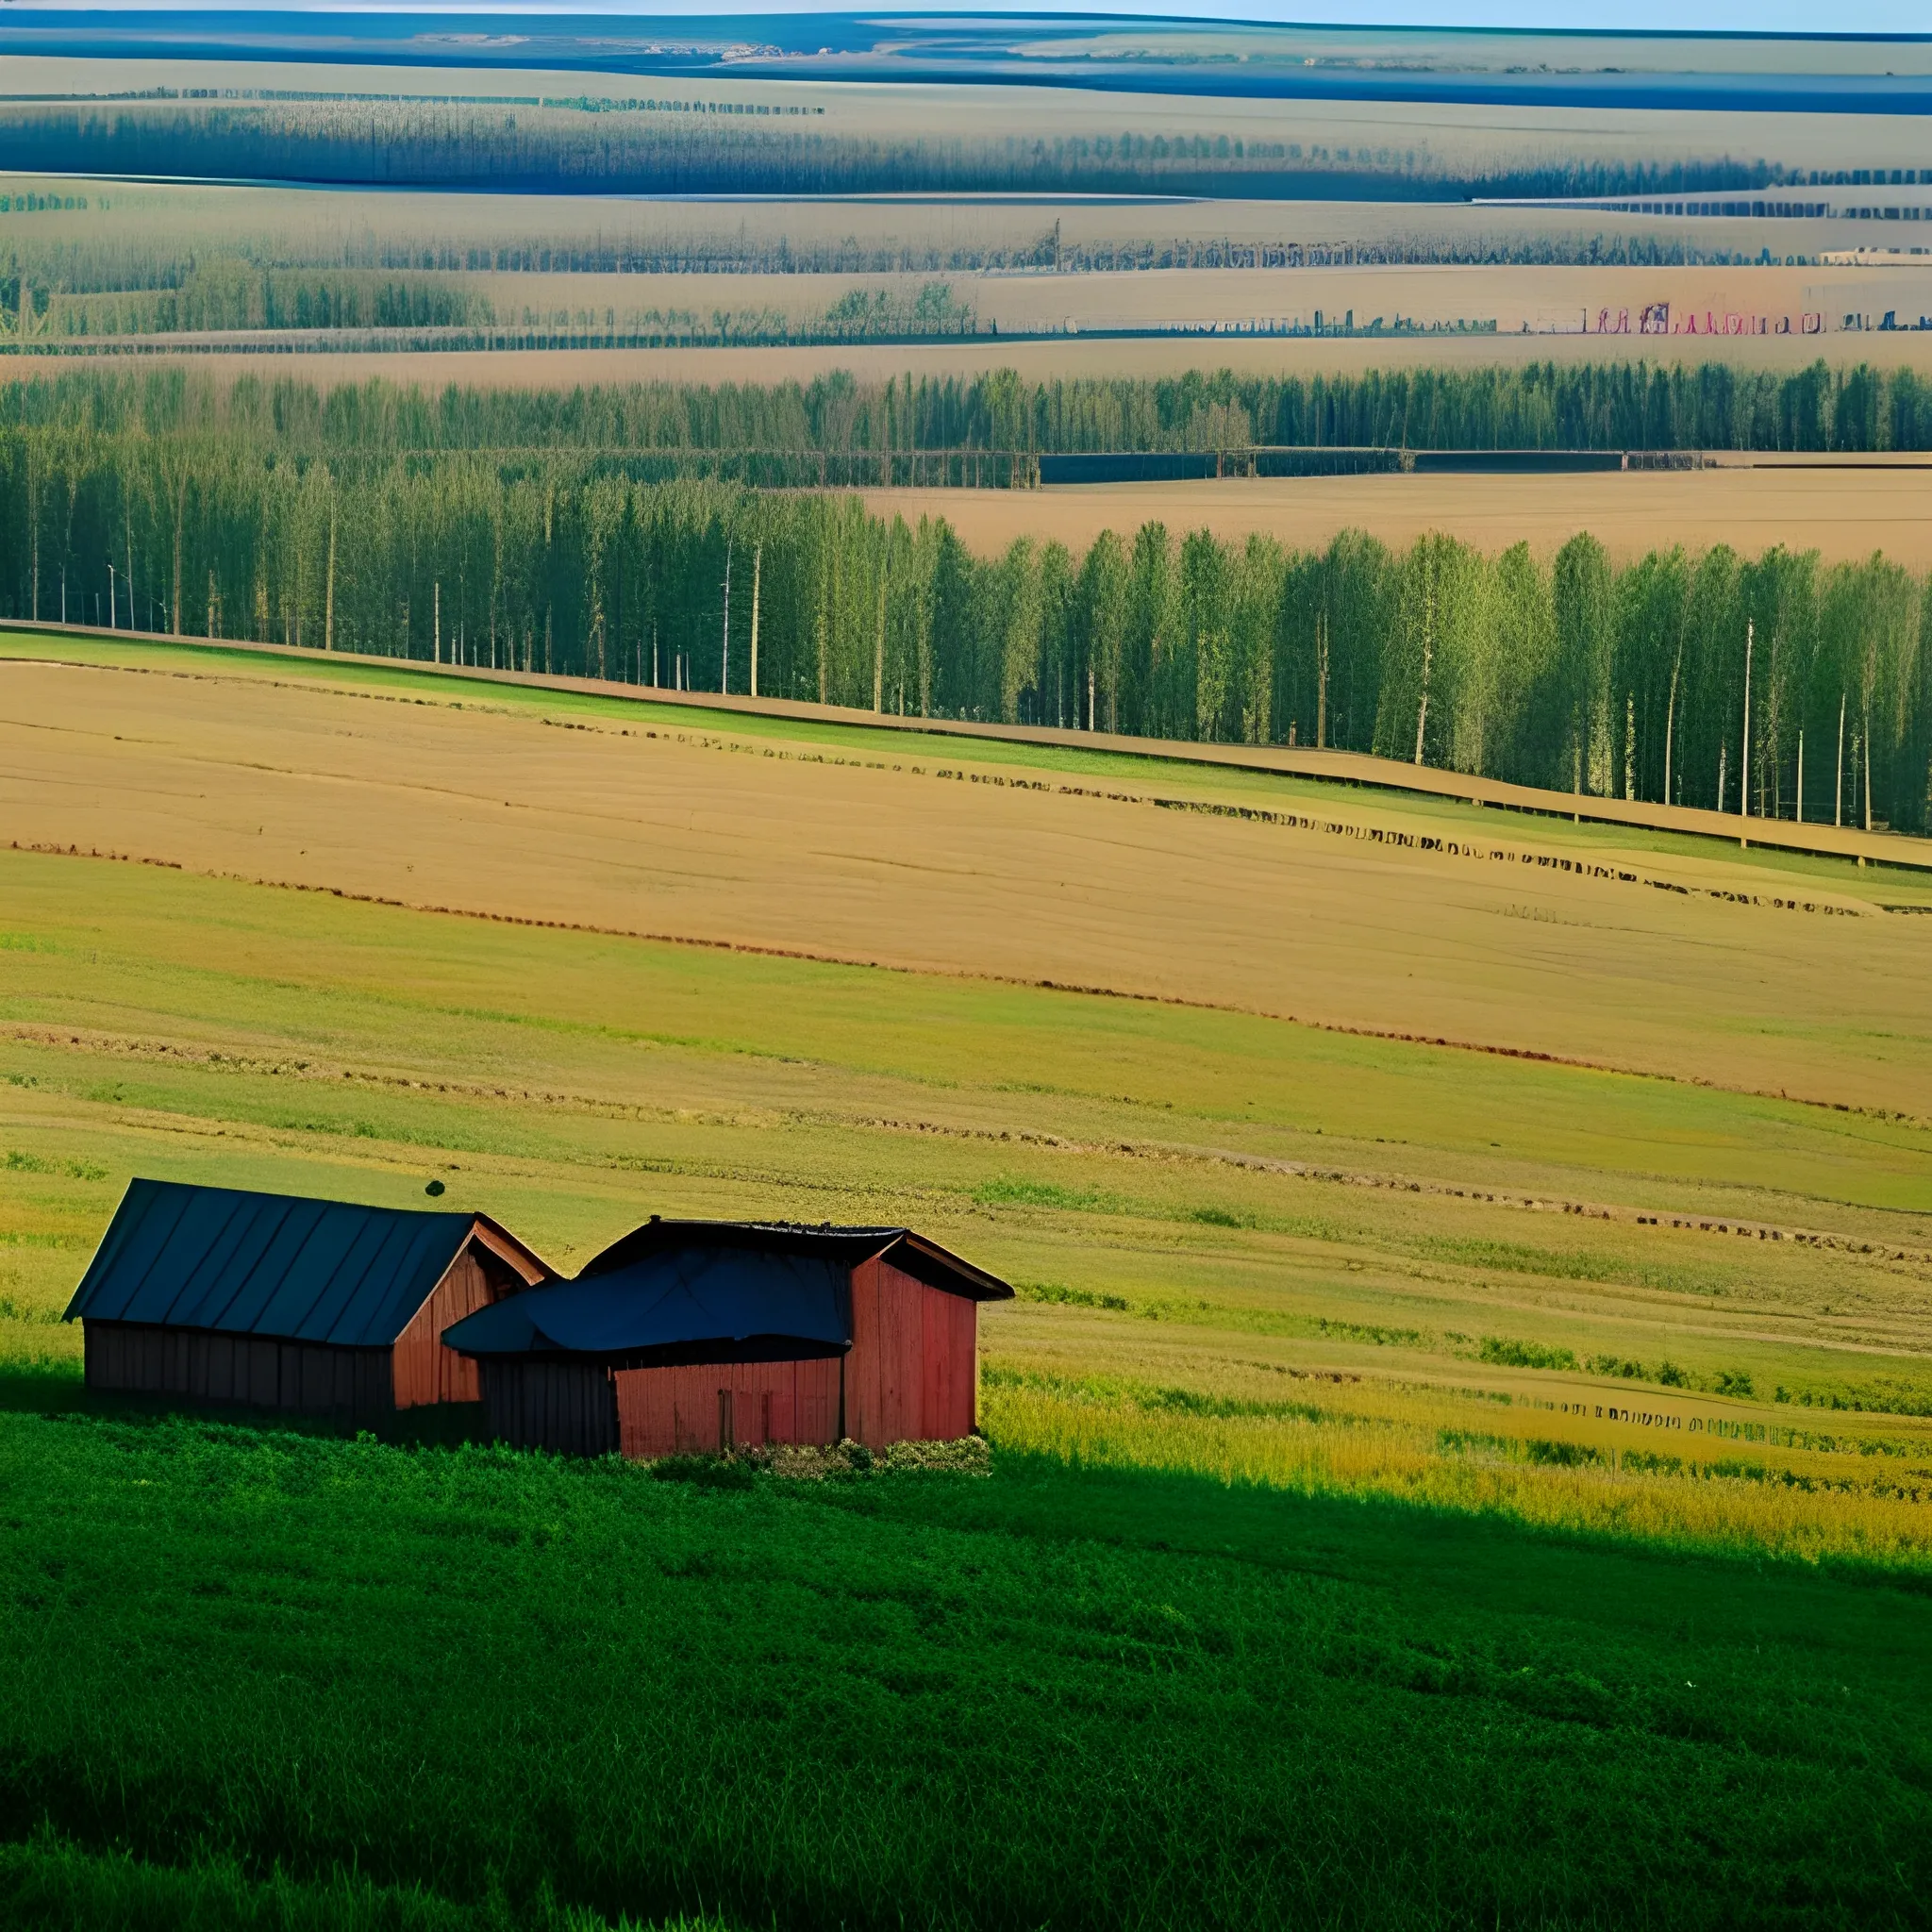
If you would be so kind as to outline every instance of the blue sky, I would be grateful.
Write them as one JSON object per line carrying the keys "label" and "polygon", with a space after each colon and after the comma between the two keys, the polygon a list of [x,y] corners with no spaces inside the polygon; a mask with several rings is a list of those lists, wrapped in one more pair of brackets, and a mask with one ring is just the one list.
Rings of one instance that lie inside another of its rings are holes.
{"label": "blue sky", "polygon": [[[1609,29],[1618,31],[1700,30],[1783,33],[1932,33],[1932,0],[1307,0],[1298,8],[1276,0],[1113,0],[1109,11],[1335,24]],[[715,12],[802,12],[855,9],[850,0],[737,0],[727,9],[689,0],[493,0],[459,5],[447,0],[407,0],[393,7],[364,0],[309,0],[309,4],[276,10],[401,11],[451,13],[578,12],[697,17]],[[1034,15],[1077,9],[1011,0],[980,0],[971,11],[1024,11]],[[7,6],[15,17],[40,11],[99,7],[103,0],[42,0],[42,6]],[[152,12],[181,11],[181,0],[120,0],[120,10]],[[193,8],[264,10],[263,0],[188,0]],[[890,11],[934,10],[907,7],[903,2]]]}

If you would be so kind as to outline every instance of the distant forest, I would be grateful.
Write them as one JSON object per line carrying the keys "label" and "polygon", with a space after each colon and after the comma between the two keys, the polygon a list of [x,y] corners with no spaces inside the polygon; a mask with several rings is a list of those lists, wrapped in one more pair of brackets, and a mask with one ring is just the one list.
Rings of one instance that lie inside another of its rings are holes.
{"label": "distant forest", "polygon": [[[1333,745],[1557,789],[1793,817],[1927,830],[1932,774],[1932,605],[1925,583],[1885,559],[1831,567],[1806,554],[1669,551],[1620,569],[1585,535],[1546,563],[1521,544],[1495,558],[1438,535],[1397,552],[1355,532],[1314,553],[1147,527],[1100,538],[1083,557],[1046,541],[979,558],[943,521],[881,521],[850,495],[760,492],[704,480],[642,481],[590,452],[592,439],[676,397],[408,397],[393,391],[238,391],[214,413],[162,378],[140,387],[51,385],[9,393],[0,439],[0,612],[745,693],[793,696],[895,712],[1057,724],[1190,739]],[[517,426],[521,449],[488,446]]]}
{"label": "distant forest", "polygon": [[[1932,450],[1932,380],[1907,369],[1813,365],[1790,373],[1665,361],[1374,371],[1359,375],[1254,376],[1195,371],[1170,378],[1024,379],[1013,371],[864,382],[836,372],[808,384],[629,384],[572,391],[447,387],[433,392],[377,380],[323,391],[299,380],[222,382],[175,370],[124,375],[93,368],[0,386],[0,429],[45,431],[58,444],[72,437],[133,439],[135,447],[186,440],[300,461],[322,456],[337,470],[398,455],[462,452],[524,464],[540,453],[641,479],[720,474],[797,483],[873,480],[885,471],[822,460],[855,454],[1243,451],[1257,446],[1316,449],[1878,452]],[[954,467],[954,480],[1008,481],[1005,466]],[[775,468],[745,468],[755,455],[792,459]]]}
{"label": "distant forest", "polygon": [[[941,275],[1037,269],[1067,274],[1430,264],[1655,266],[1757,263],[1763,250],[1712,246],[1698,233],[1607,235],[1590,230],[1586,217],[1569,233],[1521,233],[1503,215],[1492,231],[1453,236],[1424,225],[1406,235],[1295,237],[1268,241],[1167,235],[1096,242],[1062,237],[1059,223],[1007,243],[910,236],[870,242],[852,235],[763,234],[745,226],[708,233],[652,233],[641,225],[632,235],[451,240],[426,225],[416,234],[400,225],[352,236],[265,235],[214,247],[190,233],[142,237],[11,223],[0,238],[0,313],[56,314],[49,332],[95,334],[119,329],[358,326],[496,320],[486,298],[445,278],[461,275]],[[622,282],[613,280],[603,307],[618,308],[630,298]],[[0,193],[0,218],[15,203],[61,199]]]}
{"label": "distant forest", "polygon": [[0,118],[0,169],[31,174],[600,193],[1096,192],[1385,200],[1725,192],[1784,179],[1784,168],[1758,158],[1657,163],[1557,162],[1524,168],[1439,163],[1424,147],[1231,139],[1215,131],[1210,108],[1196,134],[1122,127],[1101,134],[1036,131],[942,137],[834,131],[817,111],[703,99],[681,88],[661,97],[464,100],[345,95],[308,98],[8,103]]}

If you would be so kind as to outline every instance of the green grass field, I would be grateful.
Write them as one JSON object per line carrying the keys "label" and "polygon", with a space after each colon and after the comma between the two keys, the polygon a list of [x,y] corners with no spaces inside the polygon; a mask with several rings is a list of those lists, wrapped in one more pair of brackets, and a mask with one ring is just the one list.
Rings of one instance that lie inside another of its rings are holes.
{"label": "green grass field", "polygon": [[[27,1925],[568,1927],[707,1920],[736,1926],[1918,1924],[1932,1883],[1932,1130],[1921,1120],[1317,1029],[1231,1012],[442,916],[122,862],[13,851],[0,846],[0,1919]],[[87,1402],[62,1307],[131,1173],[382,1200],[487,1208],[567,1268],[650,1211],[910,1221],[1019,1284],[981,1324],[991,1476],[879,1474],[824,1483],[560,1462],[452,1442],[360,1441]]]}
{"label": "green grass field", "polygon": [[1921,1924],[1928,1866],[1926,1597],[1878,1579],[1541,1537],[1480,1519],[1002,1456],[992,1476],[710,1486],[478,1449],[416,1452],[189,1422],[10,1415],[5,1422],[4,1809],[21,1839],[0,1854],[0,1907],[13,1924],[536,1925],[707,1913],[737,1925],[1898,1924]]}

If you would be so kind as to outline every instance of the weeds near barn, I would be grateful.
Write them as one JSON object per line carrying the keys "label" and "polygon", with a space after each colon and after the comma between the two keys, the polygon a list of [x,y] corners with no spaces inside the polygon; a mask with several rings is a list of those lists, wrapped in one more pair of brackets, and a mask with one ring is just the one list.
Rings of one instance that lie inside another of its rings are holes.
{"label": "weeds near barn", "polygon": [[1630,1536],[1669,1547],[1876,1562],[1932,1575],[1932,1437],[1813,1450],[1768,1448],[1740,1459],[1722,1439],[1671,1437],[1674,1454],[1644,1447],[1640,1434],[1533,1408],[1528,1412],[1446,1391],[1357,1384],[1344,1393],[1314,1388],[1306,1400],[1265,1402],[1004,1371],[995,1365],[985,1378],[983,1424],[1002,1448],[1054,1457],[1072,1466],[1145,1468],[1308,1495],[1362,1495],[1502,1518],[1558,1531]]}

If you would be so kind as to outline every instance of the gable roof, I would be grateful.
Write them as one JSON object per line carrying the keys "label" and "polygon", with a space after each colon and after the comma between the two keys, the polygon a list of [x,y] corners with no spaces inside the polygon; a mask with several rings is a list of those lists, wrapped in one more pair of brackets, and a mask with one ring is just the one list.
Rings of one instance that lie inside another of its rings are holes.
{"label": "gable roof", "polygon": [[801,1227],[796,1224],[652,1221],[604,1251],[573,1281],[529,1291],[475,1313],[444,1331],[444,1343],[467,1357],[573,1354],[628,1368],[706,1362],[807,1359],[842,1355],[852,1344],[851,1270],[879,1255],[933,1286],[980,1301],[1011,1296],[1008,1286],[904,1228]]}
{"label": "gable roof", "polygon": [[319,1199],[134,1178],[70,1303],[64,1319],[117,1321],[353,1347],[391,1346],[474,1235],[530,1282],[554,1278],[546,1263],[487,1217],[469,1213],[381,1208]]}
{"label": "gable roof", "polygon": [[651,1257],[688,1245],[708,1245],[832,1257],[847,1269],[877,1257],[935,1288],[977,1301],[1011,1299],[1012,1287],[904,1225],[863,1226],[766,1222],[673,1221],[654,1216],[586,1262],[576,1278],[584,1280],[627,1269]]}

